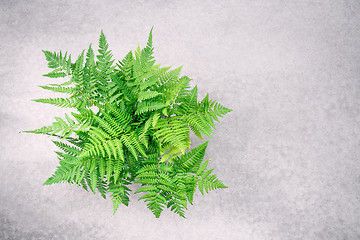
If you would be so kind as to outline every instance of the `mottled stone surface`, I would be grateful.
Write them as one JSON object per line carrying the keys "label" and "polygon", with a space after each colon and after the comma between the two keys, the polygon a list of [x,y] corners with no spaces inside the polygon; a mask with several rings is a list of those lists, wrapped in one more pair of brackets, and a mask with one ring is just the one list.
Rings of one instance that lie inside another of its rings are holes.
{"label": "mottled stone surface", "polygon": [[[257,240],[320,239],[360,239],[360,78],[360,1],[332,0],[285,1],[279,0],[183,1],[9,1],[1,0],[0,5],[0,86],[1,92],[0,129],[1,139],[0,172],[0,239],[252,239]],[[120,60],[130,49],[135,49],[138,42],[144,47],[150,27],[154,25],[155,56],[160,64],[175,66],[183,65],[183,73],[194,79],[193,84],[197,84],[201,98],[207,94],[234,110],[222,120],[209,144],[206,157],[211,159],[217,175],[230,188],[214,191],[204,196],[196,192],[194,204],[187,212],[187,220],[165,210],[160,219],[155,219],[145,205],[134,196],[129,207],[121,207],[113,217],[111,201],[69,185],[42,186],[43,182],[53,173],[57,165],[54,146],[47,137],[17,133],[21,130],[34,129],[52,122],[54,116],[63,116],[61,109],[29,101],[30,99],[50,97],[51,93],[36,87],[50,82],[41,75],[47,72],[47,64],[41,50],[70,51],[75,57],[92,42],[96,46],[102,28],[115,57]]]}

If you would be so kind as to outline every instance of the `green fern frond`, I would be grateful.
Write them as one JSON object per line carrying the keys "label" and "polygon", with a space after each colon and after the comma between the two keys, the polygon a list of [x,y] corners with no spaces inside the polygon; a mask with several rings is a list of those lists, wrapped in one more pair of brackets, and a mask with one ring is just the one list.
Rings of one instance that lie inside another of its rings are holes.
{"label": "green fern frond", "polygon": [[113,56],[110,50],[108,50],[108,44],[105,36],[103,32],[102,30],[100,35],[99,42],[99,55],[96,56],[98,60],[96,64],[100,72],[100,76],[103,78],[102,83],[102,84],[107,81],[109,80],[109,76],[110,74],[115,68],[115,67],[111,65],[113,64],[114,60],[112,60],[112,56]]}
{"label": "green fern frond", "polygon": [[162,109],[167,106],[166,105],[160,102],[140,102],[135,112],[136,115],[143,114],[149,112],[155,111],[161,109]]}
{"label": "green fern frond", "polygon": [[75,88],[71,87],[54,86],[38,86],[46,90],[52,90],[50,91],[61,93],[74,94],[76,90]]}
{"label": "green fern frond", "polygon": [[154,91],[147,91],[145,92],[140,92],[138,95],[138,101],[140,101],[150,99],[155,97],[159,95],[161,95],[161,93]]}
{"label": "green fern frond", "polygon": [[195,193],[198,182],[198,178],[196,176],[192,175],[186,175],[184,178],[185,186],[186,186],[185,188],[187,199],[191,205],[193,204],[193,200],[194,194]]}
{"label": "green fern frond", "polygon": [[99,179],[98,179],[96,187],[99,192],[104,199],[106,199],[106,195],[108,190],[108,187],[105,181],[103,181],[99,176]]}
{"label": "green fern frond", "polygon": [[185,98],[184,97],[183,103],[180,104],[180,109],[181,109],[183,114],[190,113],[192,113],[196,111],[197,109],[197,86],[195,86]]}
{"label": "green fern frond", "polygon": [[97,160],[93,159],[92,161],[94,162],[93,167],[94,168],[91,168],[88,177],[89,175],[89,180],[90,180],[89,184],[90,188],[95,195],[95,193],[96,187],[98,183],[98,172],[96,168],[95,161]]}
{"label": "green fern frond", "polygon": [[43,76],[51,78],[63,78],[67,76],[68,75],[64,72],[61,72],[60,69],[55,69],[57,70],[54,70],[46,74],[43,74]]}
{"label": "green fern frond", "polygon": [[212,169],[203,173],[200,180],[198,184],[200,192],[203,194],[205,189],[206,193],[207,193],[211,190],[222,188],[227,188],[227,186],[223,184],[220,180],[217,179],[215,173],[214,175],[210,175],[210,173],[214,170]]}
{"label": "green fern frond", "polygon": [[65,117],[67,121],[67,122],[61,118],[57,117],[55,117],[56,122],[53,122],[51,126],[47,126],[37,129],[29,131],[23,131],[25,132],[39,134],[55,135],[56,133],[61,132],[60,137],[61,135],[63,139],[67,137],[71,134],[73,130],[77,129],[83,124],[76,124],[74,120],[73,120],[66,114],[65,113]]}
{"label": "green fern frond", "polygon": [[33,101],[41,103],[51,104],[62,108],[77,108],[86,106],[86,102],[81,102],[83,101],[76,98],[48,98],[46,99],[35,99],[31,101]]}
{"label": "green fern frond", "polygon": [[179,99],[184,98],[185,95],[190,93],[189,92],[188,89],[190,88],[189,83],[192,80],[186,76],[183,76],[176,82],[172,85],[171,85],[167,91],[167,102],[170,104],[179,102],[178,98]]}
{"label": "green fern frond", "polygon": [[143,50],[144,59],[145,61],[149,61],[153,59],[152,55],[153,53],[154,48],[153,47],[152,35],[153,27],[152,27],[149,34],[148,38],[147,45]]}
{"label": "green fern frond", "polygon": [[179,158],[177,160],[181,167],[188,171],[195,173],[196,173],[202,161],[205,154],[206,149],[208,144],[208,140],[207,142],[203,143],[198,146],[194,148],[190,151],[184,154]]}
{"label": "green fern frond", "polygon": [[132,191],[124,184],[115,184],[111,183],[109,186],[109,187],[108,191],[112,193],[110,197],[112,198],[113,206],[114,210],[113,214],[115,214],[118,208],[121,204],[125,204],[123,205],[128,206],[130,200],[129,196],[129,192]]}
{"label": "green fern frond", "polygon": [[121,73],[124,78],[125,81],[129,81],[133,79],[133,68],[134,60],[132,51],[129,51],[127,55],[126,55],[122,61],[119,61],[119,64],[116,65],[119,67]]}
{"label": "green fern frond", "polygon": [[80,154],[81,150],[81,149],[76,148],[78,147],[71,146],[65,143],[58,141],[56,141],[52,140],[53,143],[62,150],[66,153],[68,153],[74,156],[78,156]]}
{"label": "green fern frond", "polygon": [[217,116],[223,117],[226,114],[232,111],[232,110],[225,107],[218,103],[215,103],[214,108],[213,106],[213,110]]}
{"label": "green fern frond", "polygon": [[82,51],[82,52],[79,56],[76,62],[75,63],[75,68],[72,75],[72,81],[77,84],[78,84],[81,89],[83,87],[85,83],[83,81],[84,69],[83,65],[84,59],[84,51]]}
{"label": "green fern frond", "polygon": [[182,66],[179,67],[173,70],[166,72],[159,76],[159,81],[161,85],[159,88],[160,89],[161,89],[165,88],[164,84],[171,84],[178,80],[182,67]]}
{"label": "green fern frond", "polygon": [[109,112],[114,119],[119,125],[120,123],[121,128],[127,131],[132,120],[132,116],[128,113],[130,112],[128,110],[127,112],[124,106],[119,108],[114,105],[106,105],[106,106],[109,110]]}
{"label": "green fern frond", "polygon": [[176,119],[177,118],[170,118],[166,119],[159,119],[156,125],[156,129],[159,129],[154,132],[154,135],[164,144],[171,144],[182,151],[183,152],[188,148],[189,142],[189,129],[188,125],[184,121]]}
{"label": "green fern frond", "polygon": [[63,74],[70,75],[71,73],[71,56],[70,54],[67,58],[67,51],[64,56],[62,54],[60,50],[60,53],[52,52],[43,50],[43,52],[45,55],[46,59],[48,62],[48,67],[54,69],[56,69],[50,73],[50,77],[49,75],[50,78],[52,74],[59,73],[60,73],[61,70]]}
{"label": "green fern frond", "polygon": [[66,183],[71,183],[70,178],[71,180],[71,175],[76,171],[77,165],[73,164],[63,163],[65,162],[60,162],[60,166],[58,166],[54,174],[43,183],[43,185],[49,185],[57,183],[68,182]]}
{"label": "green fern frond", "polygon": [[157,86],[160,86],[161,76],[162,76],[172,67],[162,67],[164,68],[154,69],[149,73],[149,76],[146,76],[145,81],[142,82],[139,86],[140,90],[142,91],[146,89],[154,90],[157,89]]}
{"label": "green fern frond", "polygon": [[131,135],[127,135],[125,134],[121,136],[121,141],[123,144],[131,153],[135,158],[136,160],[138,159],[138,155],[136,149],[136,147],[134,145],[133,139]]}
{"label": "green fern frond", "polygon": [[202,133],[209,137],[212,137],[213,130],[210,127],[214,125],[207,119],[206,119],[205,115],[200,113],[191,113],[189,114],[184,116],[184,119],[188,124],[195,134],[196,135],[200,138],[202,138],[201,132]]}

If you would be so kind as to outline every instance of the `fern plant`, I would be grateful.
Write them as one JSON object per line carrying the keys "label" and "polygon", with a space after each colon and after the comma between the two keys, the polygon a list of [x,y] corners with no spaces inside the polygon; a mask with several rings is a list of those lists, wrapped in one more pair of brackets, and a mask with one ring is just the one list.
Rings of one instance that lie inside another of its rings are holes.
{"label": "fern plant", "polygon": [[143,200],[158,219],[165,206],[184,218],[188,203],[193,204],[193,197],[197,187],[202,194],[211,190],[226,187],[207,167],[209,160],[203,161],[208,141],[190,150],[190,130],[199,138],[204,140],[204,136],[210,137],[215,128],[214,121],[219,122],[219,118],[232,111],[207,96],[198,102],[196,86],[190,90],[190,77],[180,75],[181,67],[173,69],[156,64],[153,56],[152,33],[151,28],[146,47],[141,50],[139,46],[134,52],[130,51],[123,59],[116,64],[102,30],[100,35],[98,52],[96,56],[91,45],[78,56],[76,61],[72,62],[71,55],[47,51],[43,51],[52,71],[44,75],[55,80],[66,78],[63,82],[39,87],[54,92],[68,94],[67,98],[57,98],[35,99],[36,102],[51,104],[63,108],[71,108],[75,110],[61,118],[57,116],[51,125],[24,132],[47,135],[55,138],[52,142],[61,150],[56,152],[60,163],[53,175],[45,181],[44,185],[64,182],[90,189],[95,195],[96,189],[104,199],[110,194],[115,214],[120,204],[129,205],[130,184],[137,183],[142,185],[134,194],[142,194],[139,200]]}

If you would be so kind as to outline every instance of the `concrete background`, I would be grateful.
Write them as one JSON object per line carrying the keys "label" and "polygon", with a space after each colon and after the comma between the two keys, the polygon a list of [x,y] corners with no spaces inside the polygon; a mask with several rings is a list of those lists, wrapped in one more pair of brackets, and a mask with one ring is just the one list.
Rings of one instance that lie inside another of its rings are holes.
{"label": "concrete background", "polygon": [[[289,1],[277,0],[189,1],[5,1],[0,2],[0,76],[1,98],[0,125],[1,139],[0,172],[0,239],[251,239],[260,240],[277,239],[360,239],[360,127],[360,80],[360,1],[330,0]],[[193,84],[197,84],[202,97],[208,92],[212,98],[233,109],[218,125],[206,155],[219,178],[230,188],[211,192],[204,197],[197,191],[194,204],[186,213],[188,219],[182,219],[169,211],[164,211],[160,219],[155,219],[143,202],[137,202],[134,196],[129,207],[121,207],[113,217],[111,201],[70,185],[41,186],[43,182],[56,170],[57,162],[52,142],[45,136],[18,133],[19,131],[37,128],[52,122],[54,116],[63,116],[62,109],[29,101],[35,98],[50,97],[51,93],[36,87],[52,81],[40,75],[48,72],[47,64],[41,50],[68,51],[76,56],[91,43],[96,46],[102,28],[116,59],[120,59],[131,49],[135,49],[138,43],[144,47],[150,27],[154,26],[153,36],[156,60],[164,65],[183,66],[183,74],[194,79]]]}

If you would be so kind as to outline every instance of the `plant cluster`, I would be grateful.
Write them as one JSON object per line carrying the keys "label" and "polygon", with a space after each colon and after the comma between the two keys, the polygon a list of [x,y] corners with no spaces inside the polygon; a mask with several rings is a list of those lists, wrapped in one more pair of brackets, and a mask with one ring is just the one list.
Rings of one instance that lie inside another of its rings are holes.
{"label": "plant cluster", "polygon": [[151,28],[146,47],[141,50],[139,46],[134,52],[130,51],[121,62],[115,63],[104,34],[100,34],[98,54],[96,56],[90,44],[85,54],[84,49],[75,62],[71,62],[71,55],[47,51],[43,51],[52,71],[44,76],[56,79],[66,78],[63,82],[39,87],[58,93],[68,94],[67,98],[57,98],[35,99],[36,102],[51,104],[63,108],[71,108],[77,110],[61,118],[56,116],[52,125],[25,132],[48,135],[57,138],[52,142],[62,151],[56,151],[60,163],[53,175],[43,185],[66,182],[91,190],[95,195],[96,189],[104,199],[109,194],[113,203],[114,215],[120,204],[128,206],[130,190],[129,185],[135,182],[142,185],[135,193],[142,193],[141,199],[158,219],[165,206],[184,218],[188,203],[193,204],[193,196],[197,187],[202,194],[211,190],[226,187],[207,167],[209,160],[203,161],[208,141],[190,150],[190,130],[198,137],[204,140],[204,136],[210,137],[215,127],[214,123],[231,110],[211,99],[207,96],[199,102],[197,98],[197,87],[190,89],[190,77],[180,75],[181,67],[173,69],[156,64],[153,56],[152,33]]}

